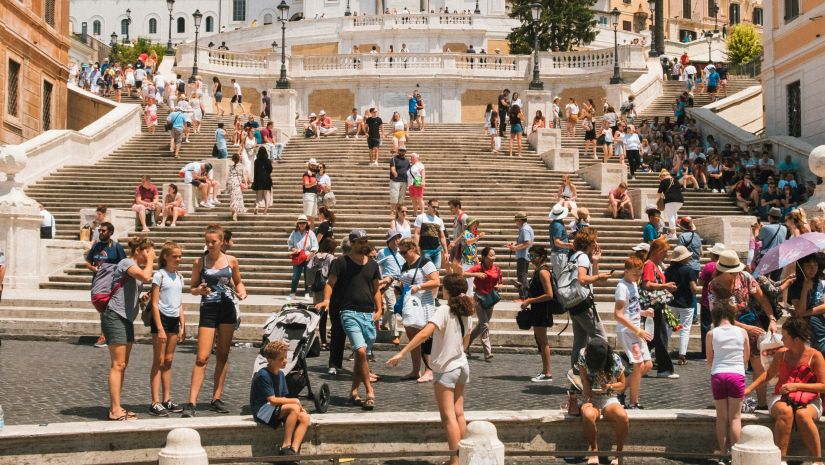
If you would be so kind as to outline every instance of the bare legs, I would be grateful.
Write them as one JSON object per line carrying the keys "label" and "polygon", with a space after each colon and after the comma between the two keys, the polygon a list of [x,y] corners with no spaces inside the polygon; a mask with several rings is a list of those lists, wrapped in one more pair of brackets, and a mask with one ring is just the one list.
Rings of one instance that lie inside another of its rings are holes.
{"label": "bare legs", "polygon": [[[614,403],[604,408],[602,412],[605,420],[614,423],[616,439],[616,451],[622,451],[629,427],[629,421],[625,410],[620,404]],[[595,452],[598,451],[597,431],[596,422],[599,418],[600,412],[592,403],[587,403],[581,406],[581,413],[585,437],[590,450]]]}
{"label": "bare legs", "polygon": [[550,360],[551,352],[551,347],[550,347],[547,335],[547,327],[534,327],[534,335],[541,358],[542,362],[542,373],[548,377],[552,377],[552,372]]}
{"label": "bare legs", "polygon": [[160,342],[157,334],[153,334],[153,362],[150,374],[150,380],[152,403],[153,404],[163,401],[171,400],[171,368],[178,339],[177,334],[171,334],[167,333],[167,342]]}
{"label": "bare legs", "polygon": [[217,333],[216,362],[214,377],[214,383],[212,400],[220,399],[224,383],[229,367],[228,356],[232,339],[234,334],[234,324],[221,324],[217,329],[201,327],[198,330],[198,344],[196,361],[192,371],[189,403],[195,405],[205,376],[205,371]]}
{"label": "bare legs", "polygon": [[744,399],[738,398],[728,398],[721,400],[715,400],[716,412],[717,416],[716,423],[716,435],[719,446],[720,453],[725,455],[729,453],[730,447],[738,442],[741,436],[741,406]]}
{"label": "bare legs", "polygon": [[132,347],[132,343],[122,344],[110,344],[108,345],[111,361],[108,379],[108,383],[110,399],[110,407],[109,414],[110,418],[114,418],[123,416],[128,414],[121,404],[121,392],[125,374],[125,370],[128,364],[130,354]]}
{"label": "bare legs", "polygon": [[[447,435],[447,440],[450,451],[457,451],[459,441],[466,433],[467,425],[464,413],[464,399],[463,395],[465,386],[462,384],[458,385],[453,389],[448,388],[439,383],[435,383],[434,387],[436,399],[439,409],[441,420]],[[458,465],[458,456],[450,456],[449,465]]]}

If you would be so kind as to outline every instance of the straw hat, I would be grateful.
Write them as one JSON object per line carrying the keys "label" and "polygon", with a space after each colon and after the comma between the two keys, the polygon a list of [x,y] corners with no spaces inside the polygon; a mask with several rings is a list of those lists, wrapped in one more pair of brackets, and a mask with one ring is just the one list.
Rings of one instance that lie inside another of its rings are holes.
{"label": "straw hat", "polygon": [[716,243],[709,249],[709,253],[719,256],[723,251],[727,250],[726,246],[722,243]]}
{"label": "straw hat", "polygon": [[684,246],[681,245],[674,248],[671,253],[670,262],[680,262],[687,259],[691,257],[692,255],[691,251]]}
{"label": "straw hat", "polygon": [[563,219],[567,216],[569,212],[567,208],[560,204],[555,204],[548,217],[553,221]]}
{"label": "straw hat", "polygon": [[741,262],[736,252],[732,250],[724,250],[719,254],[719,258],[716,269],[718,272],[725,273],[737,273],[743,270],[745,266]]}

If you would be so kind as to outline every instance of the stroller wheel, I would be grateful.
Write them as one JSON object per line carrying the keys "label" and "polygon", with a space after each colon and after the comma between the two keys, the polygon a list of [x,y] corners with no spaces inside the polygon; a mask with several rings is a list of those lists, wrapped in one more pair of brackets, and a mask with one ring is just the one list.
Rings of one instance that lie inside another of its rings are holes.
{"label": "stroller wheel", "polygon": [[331,398],[330,391],[329,387],[327,383],[323,383],[320,387],[314,394],[314,401],[315,407],[317,412],[322,413],[326,413],[328,409],[330,402]]}

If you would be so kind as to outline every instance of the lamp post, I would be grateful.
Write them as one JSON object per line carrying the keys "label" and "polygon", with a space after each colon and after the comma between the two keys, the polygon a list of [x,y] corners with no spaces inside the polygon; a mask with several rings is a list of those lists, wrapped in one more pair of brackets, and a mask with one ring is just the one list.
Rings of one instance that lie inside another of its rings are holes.
{"label": "lamp post", "polygon": [[118,35],[114,32],[113,32],[110,37],[110,63],[113,67],[115,57],[117,41]]}
{"label": "lamp post", "polygon": [[718,27],[718,14],[719,8],[717,2],[714,0],[713,4],[712,5],[712,13],[714,17],[714,33],[718,33],[719,32]]}
{"label": "lamp post", "polygon": [[713,37],[713,32],[709,31],[708,30],[705,34],[705,38],[707,42],[708,46],[708,64],[712,63],[712,59],[711,48]]}
{"label": "lamp post", "polygon": [[287,79],[287,72],[285,64],[285,30],[288,17],[289,5],[283,0],[280,3],[277,7],[280,13],[279,21],[281,22],[282,26],[281,60],[280,76],[276,84],[276,89],[289,89],[289,82]]}
{"label": "lamp post", "polygon": [[197,8],[196,11],[192,14],[194,22],[195,34],[195,48],[193,66],[192,70],[192,74],[189,79],[189,83],[194,83],[198,72],[198,57],[199,51],[198,42],[199,28],[201,24],[203,14]]}
{"label": "lamp post", "polygon": [[648,0],[649,7],[651,19],[651,41],[649,53],[649,57],[658,57],[659,55],[656,45],[655,20],[656,0]]}
{"label": "lamp post", "polygon": [[344,16],[351,16],[352,14],[350,7],[350,0],[347,0],[345,14],[344,12]]}
{"label": "lamp post", "polygon": [[172,22],[173,18],[172,13],[174,6],[175,0],[166,0],[167,8],[169,12],[168,31],[168,39],[166,51],[165,55],[174,57],[175,53],[172,47],[172,41],[171,37],[172,31]]}
{"label": "lamp post", "polygon": [[542,6],[541,3],[533,2],[530,6],[530,10],[532,19],[532,23],[534,34],[534,55],[533,59],[534,63],[533,70],[533,76],[532,80],[529,84],[529,90],[544,90],[543,82],[540,80],[539,59],[538,55],[539,45],[539,20]]}
{"label": "lamp post", "polygon": [[481,14],[479,3],[479,2],[480,1],[476,0],[475,5],[474,14]]}
{"label": "lamp post", "polygon": [[613,75],[610,80],[610,84],[618,84],[622,82],[619,72],[618,51],[618,41],[617,34],[620,12],[615,6],[610,13],[614,32],[614,64]]}
{"label": "lamp post", "polygon": [[132,20],[131,17],[131,9],[127,8],[126,12],[127,18],[126,17],[127,22],[127,26],[125,36],[125,43],[130,43],[130,37],[129,33]]}

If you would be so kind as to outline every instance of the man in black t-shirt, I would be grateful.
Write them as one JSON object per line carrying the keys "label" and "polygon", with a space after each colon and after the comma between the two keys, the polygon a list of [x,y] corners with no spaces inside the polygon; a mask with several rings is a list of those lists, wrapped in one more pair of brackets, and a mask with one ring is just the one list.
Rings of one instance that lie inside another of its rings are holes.
{"label": "man in black t-shirt", "polygon": [[[348,235],[351,248],[349,253],[335,259],[330,266],[327,282],[324,291],[324,300],[315,306],[318,311],[329,309],[332,328],[330,354],[330,374],[335,375],[343,362],[344,341],[341,332],[346,334],[355,353],[355,362],[349,403],[362,406],[363,410],[373,410],[375,406],[375,396],[370,379],[370,374],[367,355],[371,350],[376,337],[376,323],[382,312],[382,297],[379,284],[381,277],[378,263],[368,257],[370,247],[366,231],[357,228]],[[361,399],[358,394],[359,384],[364,384],[367,399]]]}
{"label": "man in black t-shirt", "polygon": [[367,138],[370,160],[370,165],[378,166],[378,153],[381,141],[381,139],[385,137],[382,119],[377,116],[377,110],[374,108],[370,108],[369,112],[370,116],[366,119],[365,123],[367,127]]}
{"label": "man in black t-shirt", "polygon": [[398,152],[394,157],[390,159],[390,171],[389,175],[390,179],[389,187],[390,191],[390,209],[391,213],[404,202],[404,194],[407,189],[407,174],[411,165],[410,161],[406,157],[406,147],[402,146],[398,148]]}
{"label": "man in black t-shirt", "polygon": [[498,102],[499,128],[499,136],[504,137],[506,129],[506,123],[507,115],[509,112],[510,101],[509,98],[510,93],[509,89],[504,89],[502,93],[498,97]]}

